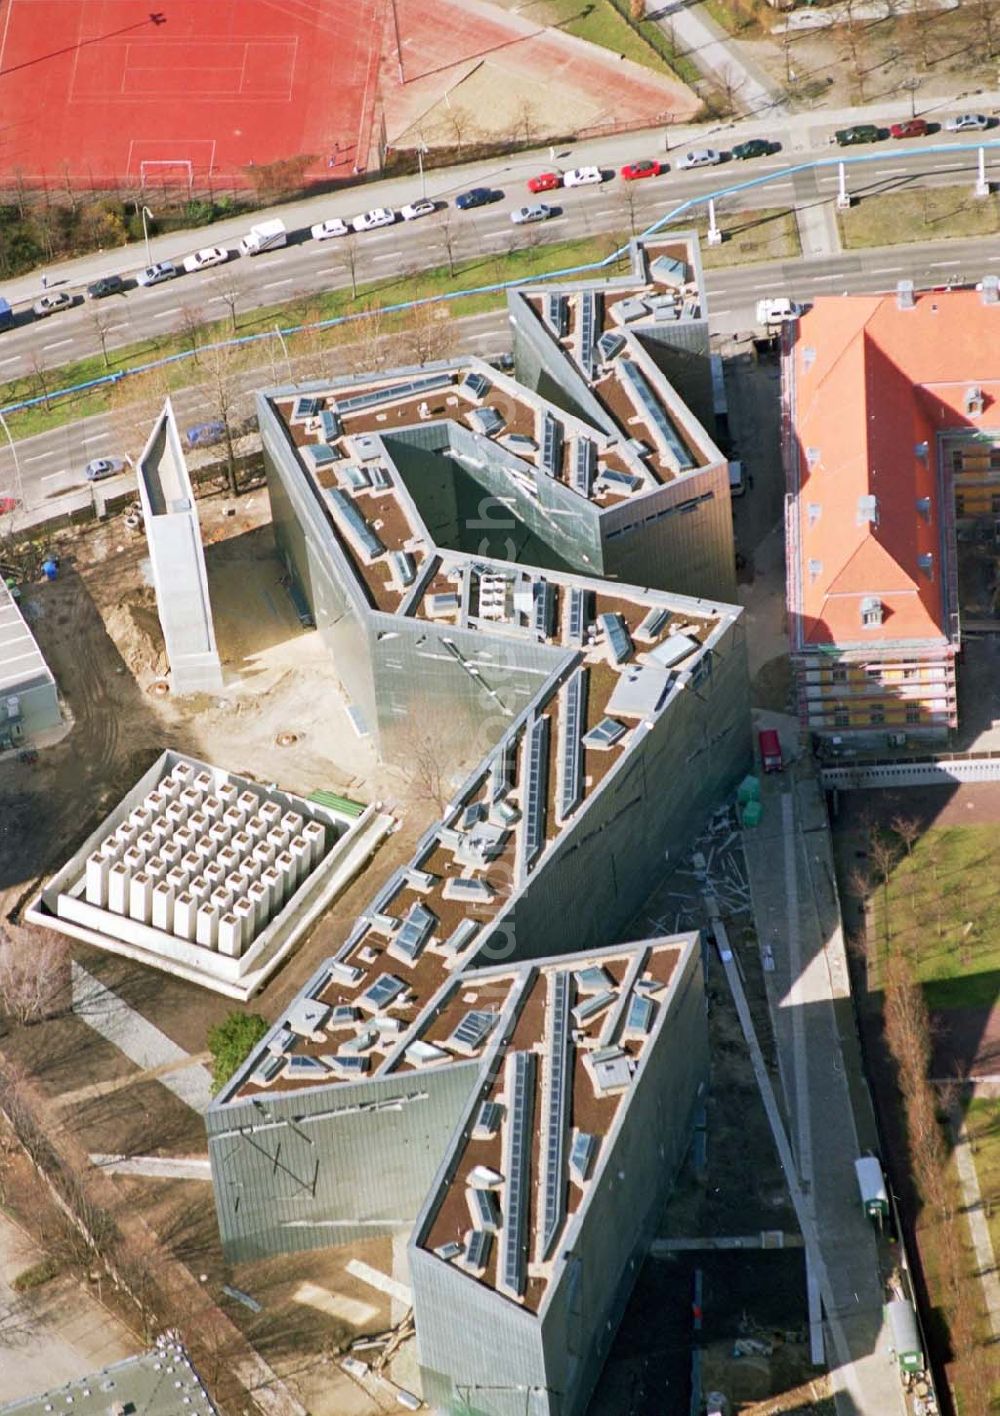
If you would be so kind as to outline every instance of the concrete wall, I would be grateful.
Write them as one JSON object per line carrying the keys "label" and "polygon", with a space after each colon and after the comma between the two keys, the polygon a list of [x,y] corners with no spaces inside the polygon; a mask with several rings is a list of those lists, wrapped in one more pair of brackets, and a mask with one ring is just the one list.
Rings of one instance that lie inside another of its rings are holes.
{"label": "concrete wall", "polygon": [[205,561],[196,506],[181,447],[172,407],[168,399],[137,465],[138,483],[160,621],[171,671],[172,689],[178,695],[200,692],[219,692],[224,684],[216,645]]}
{"label": "concrete wall", "polygon": [[[612,1132],[604,1140],[582,1217],[569,1223],[558,1248],[568,1258],[558,1264],[537,1316],[418,1247],[419,1230],[408,1248],[424,1398],[433,1410],[465,1416],[583,1416],[689,1141],[694,1109],[708,1073],[708,1042],[700,945],[696,939],[675,974],[664,1012]],[[427,1209],[420,1222],[423,1230],[433,1210]]]}
{"label": "concrete wall", "polygon": [[227,1261],[242,1262],[274,1254],[352,1243],[410,1228],[479,1076],[479,1062],[471,1061],[424,1074],[412,1072],[356,1083],[259,1095],[252,1100],[213,1105],[205,1115],[218,1224]]}
{"label": "concrete wall", "polygon": [[742,621],[721,629],[708,670],[699,683],[676,691],[643,739],[632,743],[620,769],[608,775],[587,800],[585,821],[562,836],[536,866],[531,886],[515,899],[507,913],[499,919],[477,962],[490,965],[508,957],[531,958],[553,952],[553,941],[564,937],[566,917],[574,919],[574,949],[605,944],[636,914],[662,870],[667,851],[674,862],[688,850],[708,811],[730,792],[752,764],[748,669]]}

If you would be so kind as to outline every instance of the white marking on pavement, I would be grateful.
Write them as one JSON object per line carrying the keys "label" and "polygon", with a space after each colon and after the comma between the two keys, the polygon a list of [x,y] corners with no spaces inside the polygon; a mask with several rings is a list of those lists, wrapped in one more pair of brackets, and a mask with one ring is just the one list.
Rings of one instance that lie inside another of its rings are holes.
{"label": "white marking on pavement", "polygon": [[393,260],[398,258],[398,253],[394,252],[388,252],[381,254],[375,255],[371,257],[372,264],[389,260]]}
{"label": "white marking on pavement", "polygon": [[261,288],[266,290],[294,283],[294,278],[286,278],[284,279],[263,284]]}
{"label": "white marking on pavement", "polygon": [[22,356],[20,355],[15,355],[3,360],[0,360],[0,366],[2,366],[19,361]]}
{"label": "white marking on pavement", "polygon": [[168,310],[151,315],[153,319],[161,319],[171,317],[179,312],[175,309],[168,309]]}
{"label": "white marking on pavement", "polygon": [[407,1307],[412,1306],[412,1292],[410,1288],[360,1260],[351,1259],[345,1267],[350,1274],[374,1288],[396,1299]]}
{"label": "white marking on pavement", "polygon": [[891,267],[874,269],[867,274],[876,275],[890,273],[895,273],[903,269],[903,266],[899,265]]}
{"label": "white marking on pavement", "polygon": [[[45,482],[68,475],[64,471],[60,471],[50,474],[46,474],[39,478],[40,482]],[[48,456],[48,454],[40,454],[29,458],[23,458],[22,461],[27,462],[36,461]]]}
{"label": "white marking on pavement", "polygon": [[954,258],[951,260],[942,262],[928,263],[927,268],[928,270],[939,269],[955,269],[955,261]]}
{"label": "white marking on pavement", "polygon": [[89,1159],[93,1165],[111,1173],[159,1179],[189,1179],[203,1181],[212,1181],[209,1159],[175,1157],[149,1157],[91,1153]]}
{"label": "white marking on pavement", "polygon": [[44,351],[52,350],[72,344],[75,340],[71,337],[66,339],[43,345],[42,347]]}

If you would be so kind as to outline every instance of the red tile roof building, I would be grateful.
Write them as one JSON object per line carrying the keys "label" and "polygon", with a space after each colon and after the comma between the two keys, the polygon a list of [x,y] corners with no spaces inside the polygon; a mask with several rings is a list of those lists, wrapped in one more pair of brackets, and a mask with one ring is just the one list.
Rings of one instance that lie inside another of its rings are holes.
{"label": "red tile roof building", "polygon": [[789,332],[783,363],[783,447],[788,490],[786,526],[789,631],[802,724],[810,730],[884,745],[896,735],[940,737],[957,724],[955,659],[960,645],[954,515],[1000,515],[1000,310],[994,281],[981,291],[820,298]]}

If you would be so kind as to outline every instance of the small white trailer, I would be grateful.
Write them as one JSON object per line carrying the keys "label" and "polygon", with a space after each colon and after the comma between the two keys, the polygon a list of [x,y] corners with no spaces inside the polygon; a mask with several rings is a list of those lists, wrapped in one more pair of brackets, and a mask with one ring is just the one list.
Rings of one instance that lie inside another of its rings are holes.
{"label": "small white trailer", "polygon": [[278,218],[254,225],[248,234],[241,238],[239,245],[241,254],[251,256],[282,247],[287,244],[287,231],[283,221]]}

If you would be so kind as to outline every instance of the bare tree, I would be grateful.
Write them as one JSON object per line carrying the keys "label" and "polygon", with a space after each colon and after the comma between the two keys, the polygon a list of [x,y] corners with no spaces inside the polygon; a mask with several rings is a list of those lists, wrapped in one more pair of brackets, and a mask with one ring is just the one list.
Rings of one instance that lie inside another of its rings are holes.
{"label": "bare tree", "polygon": [[528,145],[537,137],[539,130],[539,112],[536,104],[526,96],[522,96],[516,103],[513,115],[513,134],[516,139]]}
{"label": "bare tree", "polygon": [[199,307],[186,303],[181,305],[175,327],[176,333],[192,354],[196,365],[200,362],[198,351],[204,323],[204,311]]}
{"label": "bare tree", "polygon": [[454,322],[445,304],[421,302],[411,307],[406,313],[401,337],[408,359],[415,363],[424,364],[447,357],[455,351],[456,333]]}
{"label": "bare tree", "polygon": [[110,361],[107,348],[107,339],[115,317],[106,309],[100,306],[93,306],[89,312],[89,321],[100,348],[105,369],[110,367]]}
{"label": "bare tree", "polygon": [[340,258],[340,263],[347,273],[350,281],[353,299],[357,299],[358,294],[357,273],[359,254],[357,239],[353,232],[338,242],[338,254]]}
{"label": "bare tree", "polygon": [[620,204],[631,235],[634,239],[637,233],[636,215],[638,195],[635,182],[628,181],[621,184],[618,195]]}
{"label": "bare tree", "polygon": [[889,884],[896,861],[896,851],[890,839],[886,837],[876,827],[871,830],[869,841],[869,856],[874,874],[882,889],[883,917],[883,933],[887,946],[891,937],[890,918],[890,899]]}
{"label": "bare tree", "polygon": [[914,843],[919,839],[922,829],[922,824],[919,818],[905,816],[901,813],[897,813],[890,823],[890,827],[893,832],[903,843],[908,857],[912,856]]}
{"label": "bare tree", "polygon": [[431,804],[439,816],[450,801],[452,775],[455,767],[454,756],[443,734],[435,729],[432,718],[421,720],[415,715],[393,738],[392,753],[405,777],[407,797],[415,804]]}
{"label": "bare tree", "polygon": [[0,1349],[18,1347],[29,1341],[38,1331],[38,1319],[34,1304],[27,1295],[14,1295],[10,1299],[0,1302]]}
{"label": "bare tree", "polygon": [[210,399],[213,418],[222,424],[226,455],[228,491],[232,497],[239,495],[238,477],[233,440],[233,423],[239,390],[239,382],[232,348],[226,345],[214,345],[203,352],[202,363],[205,377],[203,386]]}
{"label": "bare tree", "polygon": [[63,1010],[67,1001],[69,954],[65,938],[39,930],[24,931],[22,938],[16,939],[6,930],[0,930],[0,1011],[10,1021],[24,1026],[37,1023]]}
{"label": "bare tree", "polygon": [[444,118],[444,125],[448,136],[457,148],[461,152],[476,130],[476,125],[472,114],[463,105],[450,105]]}
{"label": "bare tree", "polygon": [[966,0],[965,9],[972,17],[976,33],[976,46],[980,53],[985,52],[985,57],[991,59],[996,52],[998,32],[1000,32],[1000,13],[997,8],[996,0]]}
{"label": "bare tree", "polygon": [[227,265],[212,282],[213,293],[224,303],[228,311],[232,334],[236,333],[238,328],[237,315],[237,308],[245,296],[244,282],[238,265]]}
{"label": "bare tree", "polygon": [[145,444],[152,425],[159,414],[168,392],[165,370],[158,368],[139,373],[112,385],[110,391],[110,412],[117,443],[127,455],[136,458]]}
{"label": "bare tree", "polygon": [[739,96],[746,83],[745,76],[741,74],[731,66],[727,65],[719,72],[718,83],[723,110],[727,114],[736,113]]}
{"label": "bare tree", "polygon": [[32,378],[47,412],[51,410],[49,379],[49,371],[43,355],[39,350],[31,350],[28,359],[28,363]]}
{"label": "bare tree", "polygon": [[351,322],[348,328],[349,345],[341,346],[350,370],[355,373],[365,373],[379,370],[385,366],[388,351],[383,308],[377,300],[367,307],[359,318]]}
{"label": "bare tree", "polygon": [[438,229],[442,245],[445,251],[448,265],[449,276],[453,277],[455,273],[455,246],[457,238],[457,233],[451,223],[450,218],[447,213]]}

